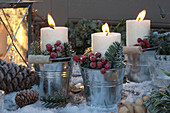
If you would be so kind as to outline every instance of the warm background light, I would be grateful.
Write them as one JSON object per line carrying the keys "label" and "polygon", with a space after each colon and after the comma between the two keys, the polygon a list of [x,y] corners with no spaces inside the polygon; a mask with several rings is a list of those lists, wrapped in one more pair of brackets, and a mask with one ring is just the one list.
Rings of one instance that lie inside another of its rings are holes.
{"label": "warm background light", "polygon": [[144,19],[146,15],[146,10],[142,10],[144,11],[141,11],[138,15],[136,19],[137,21],[141,21],[144,20]]}
{"label": "warm background light", "polygon": [[48,24],[51,26],[55,27],[55,23],[54,20],[50,14],[48,14]]}
{"label": "warm background light", "polygon": [[102,31],[108,33],[110,32],[109,27],[109,26],[106,22],[102,27]]}

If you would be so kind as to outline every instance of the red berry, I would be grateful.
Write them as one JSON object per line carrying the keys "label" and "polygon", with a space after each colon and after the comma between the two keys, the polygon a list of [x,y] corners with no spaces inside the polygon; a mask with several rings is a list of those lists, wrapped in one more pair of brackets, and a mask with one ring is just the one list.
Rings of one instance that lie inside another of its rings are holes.
{"label": "red berry", "polygon": [[146,43],[146,48],[150,48],[150,43]]}
{"label": "red berry", "polygon": [[58,39],[55,44],[57,46],[59,46],[61,43],[60,39],[59,41]]}
{"label": "red berry", "polygon": [[103,68],[99,71],[103,74],[107,73],[106,72],[106,69],[104,68]]}
{"label": "red berry", "polygon": [[80,61],[84,62],[86,59],[84,56],[81,56],[80,59]]}
{"label": "red berry", "polygon": [[50,56],[52,52],[49,52],[49,54]]}
{"label": "red berry", "polygon": [[65,46],[61,44],[57,47],[60,47],[62,50],[63,51],[65,47],[63,47]]}
{"label": "red berry", "polygon": [[102,64],[106,64],[106,60],[103,58],[101,58],[100,62],[101,60]]}
{"label": "red berry", "polygon": [[100,62],[97,62],[97,66],[99,69],[102,68],[102,64],[103,66],[102,62],[98,61]]}
{"label": "red berry", "polygon": [[76,54],[73,58],[74,61],[78,62],[80,59]]}
{"label": "red berry", "polygon": [[140,38],[138,38],[137,41],[139,43],[143,40]]}
{"label": "red berry", "polygon": [[46,50],[50,52],[51,52],[53,47],[52,46],[51,44],[47,44],[46,46]]}
{"label": "red berry", "polygon": [[139,46],[139,44],[134,44],[134,46]]}
{"label": "red berry", "polygon": [[50,57],[52,58],[56,58],[57,57],[57,53],[53,52],[51,52]]}
{"label": "red berry", "polygon": [[142,49],[147,49],[144,47],[142,47]]}
{"label": "red berry", "polygon": [[101,58],[101,53],[100,52],[96,52],[95,55],[97,58]]}
{"label": "red berry", "polygon": [[110,69],[112,67],[108,64],[107,64],[104,66],[106,70]]}
{"label": "red berry", "polygon": [[90,52],[88,55],[89,59],[91,56],[94,56],[94,53]]}
{"label": "red berry", "polygon": [[140,42],[139,46],[140,45],[142,47],[146,46],[145,45],[145,43],[144,42]]}
{"label": "red berry", "polygon": [[96,56],[91,56],[90,59],[93,63],[94,62],[96,61]]}
{"label": "red berry", "polygon": [[62,48],[58,46],[57,48],[56,46],[56,51],[58,52],[62,52]]}
{"label": "red berry", "polygon": [[91,68],[96,68],[96,62],[91,62],[90,65]]}
{"label": "red berry", "polygon": [[145,43],[148,43],[148,39],[143,39],[144,44]]}
{"label": "red berry", "polygon": [[111,68],[111,62],[107,62],[106,64],[110,65]]}

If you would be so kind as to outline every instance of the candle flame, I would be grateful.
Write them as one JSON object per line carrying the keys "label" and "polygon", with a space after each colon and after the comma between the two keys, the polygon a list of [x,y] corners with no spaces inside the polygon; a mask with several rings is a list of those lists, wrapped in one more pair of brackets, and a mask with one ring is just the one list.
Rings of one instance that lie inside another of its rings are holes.
{"label": "candle flame", "polygon": [[106,22],[102,27],[102,31],[108,33],[110,32],[109,27],[109,26]]}
{"label": "candle flame", "polygon": [[55,23],[51,15],[49,13],[48,16],[48,24],[53,27],[55,27]]}
{"label": "candle flame", "polygon": [[144,19],[146,15],[146,10],[142,10],[144,11],[141,11],[138,15],[136,19],[137,21],[141,21],[144,20]]}

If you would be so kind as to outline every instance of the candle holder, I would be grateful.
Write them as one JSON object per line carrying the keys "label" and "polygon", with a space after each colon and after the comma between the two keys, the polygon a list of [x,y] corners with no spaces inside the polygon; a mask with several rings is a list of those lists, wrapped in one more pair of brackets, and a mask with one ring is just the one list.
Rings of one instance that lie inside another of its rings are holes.
{"label": "candle holder", "polygon": [[165,87],[164,88],[168,87],[168,86],[170,82],[170,77],[169,77],[166,75],[165,74],[161,69],[166,70],[164,71],[170,72],[169,70],[170,64],[170,55],[155,55],[155,57],[154,58],[150,58],[149,61],[149,66],[151,75],[152,81],[155,86],[163,88],[161,87]]}
{"label": "candle holder", "polygon": [[128,76],[128,79],[134,82],[140,82],[147,81],[151,80],[150,72],[149,70],[149,66],[148,61],[149,63],[149,57],[153,57],[155,53],[155,51],[146,51],[146,52],[138,54],[127,54],[128,60],[128,61],[126,69],[125,76]]}
{"label": "candle holder", "polygon": [[0,113],[3,113],[4,102],[5,96],[5,92],[2,90],[0,90]]}
{"label": "candle holder", "polygon": [[70,77],[72,73],[72,62],[70,57],[66,57],[68,58],[61,58],[51,59],[52,63],[50,64],[40,64],[40,70],[41,71],[37,72],[39,81],[39,89],[40,97],[56,96],[54,95],[57,93],[62,95],[59,95],[67,98],[68,97],[69,89],[69,85]]}
{"label": "candle holder", "polygon": [[123,81],[125,69],[125,65],[118,68],[114,68],[107,71],[106,74],[101,74],[100,70],[99,69],[95,69],[85,68],[81,67],[81,71],[84,83],[84,90],[86,98],[87,104],[87,105],[92,106],[100,107],[105,108],[111,108],[117,105],[118,101],[119,103],[121,99],[121,93],[123,85]]}

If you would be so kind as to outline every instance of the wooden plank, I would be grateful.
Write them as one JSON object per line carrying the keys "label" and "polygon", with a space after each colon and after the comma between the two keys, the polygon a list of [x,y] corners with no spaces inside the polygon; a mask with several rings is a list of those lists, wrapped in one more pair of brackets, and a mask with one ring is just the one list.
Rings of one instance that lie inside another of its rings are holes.
{"label": "wooden plank", "polygon": [[52,15],[56,23],[56,25],[59,25],[60,26],[65,24],[67,20],[68,16],[67,17],[68,14],[67,7],[68,9],[67,5],[67,1],[69,0],[52,0]]}
{"label": "wooden plank", "polygon": [[47,14],[50,13],[51,14],[52,13],[52,9],[51,4],[52,0],[43,0],[43,2],[35,3],[33,4],[33,8],[38,10],[38,14],[45,18],[47,18]]}

